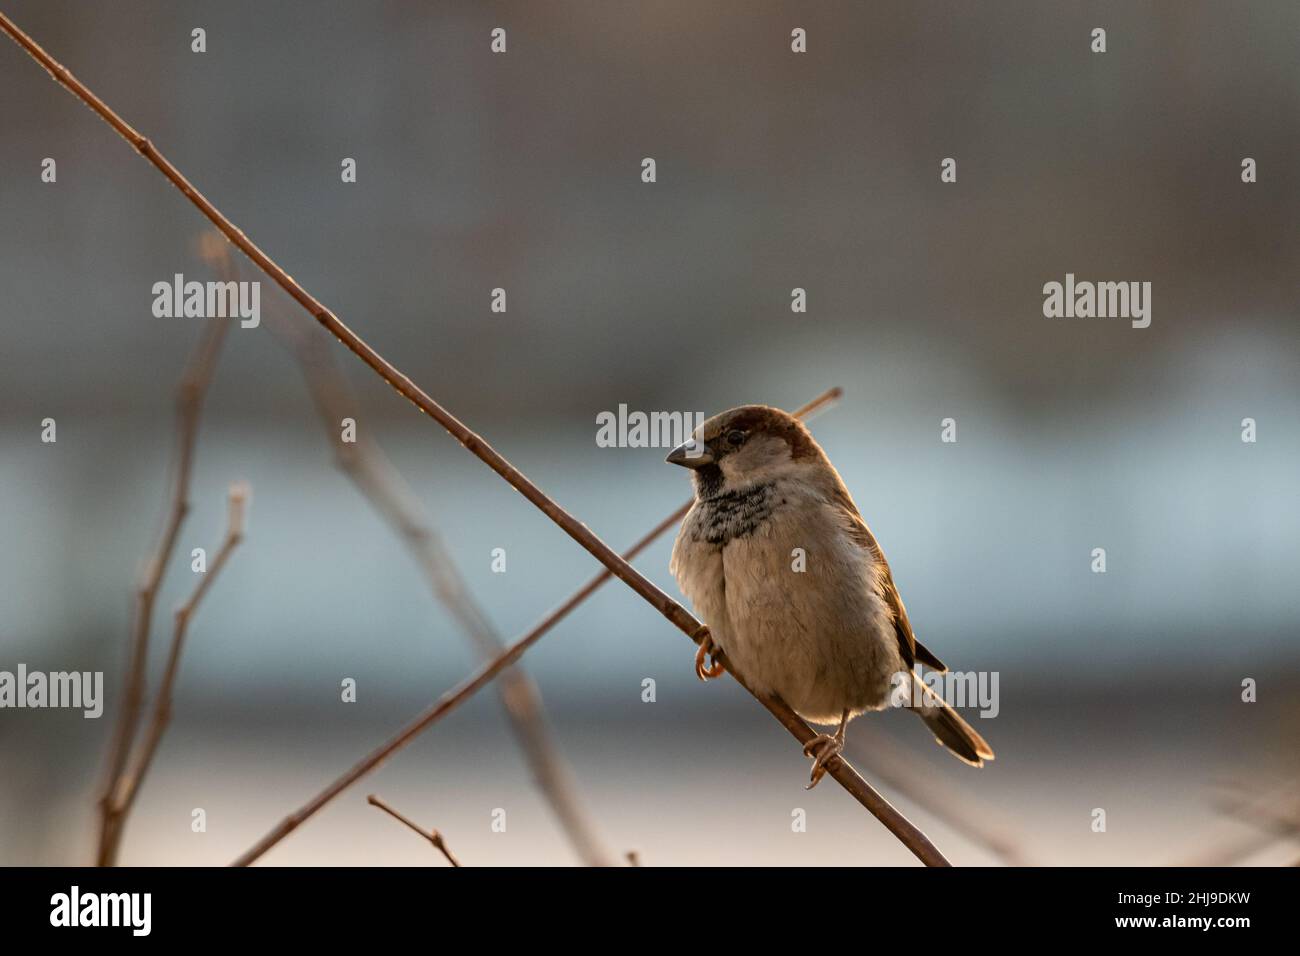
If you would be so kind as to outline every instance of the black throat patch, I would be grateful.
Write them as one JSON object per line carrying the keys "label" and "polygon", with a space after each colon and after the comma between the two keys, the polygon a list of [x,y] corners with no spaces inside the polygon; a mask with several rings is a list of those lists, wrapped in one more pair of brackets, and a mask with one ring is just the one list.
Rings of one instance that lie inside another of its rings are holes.
{"label": "black throat patch", "polygon": [[703,501],[720,493],[723,485],[723,477],[720,467],[714,463],[694,470],[692,475],[697,499]]}
{"label": "black throat patch", "polygon": [[774,506],[779,503],[775,483],[759,484],[739,491],[721,491],[722,477],[719,469],[712,467],[718,473],[715,477],[702,474],[706,469],[697,470],[697,495],[699,502],[701,522],[695,538],[705,540],[712,544],[724,545],[731,540],[749,535],[770,518]]}

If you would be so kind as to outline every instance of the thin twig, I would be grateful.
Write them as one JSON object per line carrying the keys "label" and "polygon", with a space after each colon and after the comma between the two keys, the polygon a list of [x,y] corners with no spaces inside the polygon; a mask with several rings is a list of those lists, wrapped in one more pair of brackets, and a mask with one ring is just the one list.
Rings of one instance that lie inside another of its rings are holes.
{"label": "thin twig", "polygon": [[[709,634],[706,626],[641,574],[582,523],[555,502],[489,444],[428,395],[299,284],[202,195],[154,145],[122,119],[2,13],[0,27],[52,74],[53,78],[90,107],[159,170],[177,188],[244,254],[397,392],[446,429],[461,444],[506,481],[698,646]],[[830,775],[876,817],[927,865],[945,865],[949,863],[920,830],[859,776],[846,760],[833,760]],[[779,698],[765,698],[760,701],[802,745],[816,737],[814,731]],[[498,660],[511,663],[526,646],[504,653]]]}
{"label": "thin twig", "polygon": [[430,841],[435,848],[440,851],[453,867],[461,867],[460,863],[447,846],[440,832],[435,829],[426,831],[387,804],[376,795],[372,794],[367,797],[368,803],[382,810],[424,838]]}
{"label": "thin twig", "polygon": [[[295,812],[287,817],[233,863],[236,867],[250,865],[355,782],[376,768],[435,722],[454,709],[511,664],[533,644],[548,632],[613,576],[606,570],[596,575],[507,649],[469,678],[446,693],[437,701]],[[664,533],[679,524],[692,502],[688,501],[657,525],[623,555],[630,562]],[[841,389],[833,388],[794,413],[798,416],[807,417],[839,398]]]}
{"label": "thin twig", "polygon": [[138,753],[133,771],[122,779],[118,795],[110,809],[111,837],[108,853],[109,860],[115,859],[130,812],[172,716],[173,692],[188,628],[205,596],[243,538],[249,490],[245,483],[237,483],[229,490],[227,527],[224,539],[209,568],[203,573],[189,598],[175,612],[173,637],[163,678],[156,698],[152,719]]}
{"label": "thin twig", "polygon": [[105,782],[100,799],[100,832],[96,863],[101,866],[113,865],[118,840],[112,830],[120,816],[114,812],[131,751],[137,736],[144,698],[148,664],[148,648],[156,600],[167,567],[174,552],[182,525],[190,510],[189,498],[198,429],[203,403],[211,383],[229,323],[219,318],[209,318],[204,325],[200,340],[189,358],[176,391],[176,434],[174,476],[163,533],[155,551],[146,564],[136,595],[136,612],[124,684],[124,702],[119,714],[112,741]]}
{"label": "thin twig", "polygon": [[[339,466],[398,535],[421,568],[432,591],[459,625],[482,660],[491,660],[506,644],[472,596],[434,526],[401,474],[382,449],[364,430],[349,444],[339,440],[340,423],[357,405],[346,379],[324,346],[328,341],[310,324],[271,308],[266,315],[267,326],[295,355]],[[536,782],[580,859],[588,866],[614,866],[614,855],[604,846],[579,796],[575,775],[551,731],[538,686],[519,665],[506,670],[496,685],[510,726]]]}

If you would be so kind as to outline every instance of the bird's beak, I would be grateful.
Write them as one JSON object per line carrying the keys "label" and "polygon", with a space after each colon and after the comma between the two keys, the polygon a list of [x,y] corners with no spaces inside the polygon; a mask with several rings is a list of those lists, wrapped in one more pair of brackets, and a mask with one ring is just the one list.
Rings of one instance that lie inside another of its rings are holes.
{"label": "bird's beak", "polygon": [[666,462],[693,469],[697,469],[714,463],[715,460],[703,443],[692,439],[673,449],[667,457]]}

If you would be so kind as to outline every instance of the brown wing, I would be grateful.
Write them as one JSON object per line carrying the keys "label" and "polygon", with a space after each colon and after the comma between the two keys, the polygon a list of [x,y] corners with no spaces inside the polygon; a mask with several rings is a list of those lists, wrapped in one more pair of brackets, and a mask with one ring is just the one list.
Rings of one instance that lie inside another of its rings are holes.
{"label": "brown wing", "polygon": [[909,668],[913,668],[918,661],[937,671],[947,671],[946,665],[916,639],[887,561],[878,543],[845,488],[840,483],[835,492],[835,502],[845,513],[849,521],[849,532],[856,542],[871,552],[882,569],[882,596],[891,610],[900,651]]}

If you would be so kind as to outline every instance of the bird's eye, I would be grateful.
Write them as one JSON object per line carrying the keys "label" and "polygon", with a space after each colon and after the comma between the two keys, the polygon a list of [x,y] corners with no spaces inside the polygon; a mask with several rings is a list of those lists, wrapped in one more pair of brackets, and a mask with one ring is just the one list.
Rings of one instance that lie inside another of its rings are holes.
{"label": "bird's eye", "polygon": [[736,429],[728,432],[726,436],[727,442],[733,446],[740,446],[744,441],[746,437],[746,432]]}

